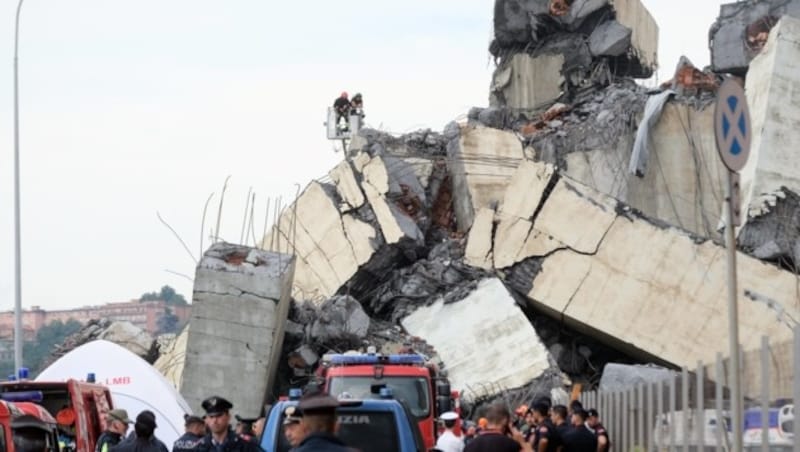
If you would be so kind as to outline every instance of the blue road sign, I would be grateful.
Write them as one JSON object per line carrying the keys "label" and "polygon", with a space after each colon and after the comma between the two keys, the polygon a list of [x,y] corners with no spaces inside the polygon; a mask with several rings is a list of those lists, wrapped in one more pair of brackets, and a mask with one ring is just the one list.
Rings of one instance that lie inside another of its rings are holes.
{"label": "blue road sign", "polygon": [[736,172],[742,169],[748,160],[752,138],[752,130],[747,100],[742,86],[733,79],[728,79],[719,87],[715,113],[715,134],[718,151],[723,162],[729,170]]}

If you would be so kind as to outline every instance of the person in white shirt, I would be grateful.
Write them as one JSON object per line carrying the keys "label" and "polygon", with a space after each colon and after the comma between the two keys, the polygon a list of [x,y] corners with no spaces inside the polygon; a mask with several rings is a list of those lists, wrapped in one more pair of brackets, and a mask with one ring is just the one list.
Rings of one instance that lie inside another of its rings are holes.
{"label": "person in white shirt", "polygon": [[457,413],[451,411],[442,414],[440,418],[443,422],[446,430],[438,437],[435,448],[443,452],[462,452],[464,448],[464,444],[463,439],[457,436],[453,432],[453,430],[459,417]]}

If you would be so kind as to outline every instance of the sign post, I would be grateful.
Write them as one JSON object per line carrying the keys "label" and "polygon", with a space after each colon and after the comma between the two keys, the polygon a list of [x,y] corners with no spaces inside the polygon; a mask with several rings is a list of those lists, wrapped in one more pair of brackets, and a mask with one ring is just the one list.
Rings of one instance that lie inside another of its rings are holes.
{"label": "sign post", "polygon": [[732,402],[731,406],[733,429],[733,438],[732,451],[741,452],[743,437],[743,405],[742,400],[738,324],[738,306],[735,227],[741,224],[741,206],[739,192],[739,171],[746,165],[749,155],[752,135],[749,111],[745,94],[741,85],[733,79],[727,79],[719,88],[715,112],[715,134],[718,151],[728,173],[726,188],[727,211],[726,216],[725,236],[728,258],[728,290],[729,334]]}

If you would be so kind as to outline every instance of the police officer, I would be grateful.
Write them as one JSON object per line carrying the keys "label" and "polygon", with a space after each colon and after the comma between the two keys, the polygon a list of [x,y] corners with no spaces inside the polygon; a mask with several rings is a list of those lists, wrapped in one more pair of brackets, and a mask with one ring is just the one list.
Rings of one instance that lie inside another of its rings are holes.
{"label": "police officer", "polygon": [[173,443],[172,452],[182,452],[197,451],[203,443],[205,434],[205,425],[203,419],[197,416],[189,415],[188,414],[184,416],[185,424],[185,433]]}
{"label": "police officer", "polygon": [[284,417],[283,424],[284,434],[286,437],[290,446],[294,448],[298,446],[306,436],[305,431],[302,425],[302,415],[296,406],[288,406],[284,411]]}
{"label": "police officer", "polygon": [[294,452],[346,452],[350,451],[341,440],[334,435],[337,423],[336,410],[339,405],[337,399],[325,394],[318,393],[306,396],[298,403],[298,408],[302,414],[301,424],[305,432],[305,437]]}
{"label": "police officer", "polygon": [[209,432],[205,437],[203,442],[199,449],[202,452],[261,452],[262,450],[258,445],[239,436],[231,429],[230,422],[231,418],[230,409],[233,408],[233,404],[224,398],[217,396],[212,396],[202,402],[202,406],[206,413],[205,420]]}
{"label": "police officer", "polygon": [[242,418],[238,414],[234,416],[238,422],[235,430],[238,435],[249,441],[253,442],[258,443],[257,435],[254,433],[253,428],[254,423],[259,419],[257,418]]}

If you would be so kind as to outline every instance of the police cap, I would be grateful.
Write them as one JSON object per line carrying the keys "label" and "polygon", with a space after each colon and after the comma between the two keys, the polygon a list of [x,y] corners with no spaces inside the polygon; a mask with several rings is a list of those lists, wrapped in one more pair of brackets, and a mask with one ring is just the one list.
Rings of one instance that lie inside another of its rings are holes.
{"label": "police cap", "polygon": [[453,421],[457,420],[459,416],[458,416],[457,412],[449,411],[444,413],[439,417],[444,421]]}
{"label": "police cap", "polygon": [[235,418],[238,422],[248,424],[252,424],[256,422],[259,418],[258,417],[254,418],[243,418],[237,414],[236,413]]}
{"label": "police cap", "polygon": [[293,424],[300,423],[302,419],[302,412],[295,406],[288,406],[284,411],[284,416],[283,425],[288,425]]}
{"label": "police cap", "polygon": [[202,407],[206,412],[207,415],[217,415],[222,414],[229,411],[233,406],[233,404],[224,398],[217,396],[213,396],[206,399],[202,402]]}
{"label": "police cap", "polygon": [[305,397],[298,403],[298,408],[304,415],[320,413],[334,413],[339,404],[337,399],[327,394],[319,393],[317,394],[313,394]]}
{"label": "police cap", "polygon": [[596,409],[592,408],[586,411],[588,417],[598,417],[599,415],[598,411]]}
{"label": "police cap", "polygon": [[200,417],[193,415],[185,414],[184,416],[185,426],[187,426],[198,423],[203,424],[204,420]]}

